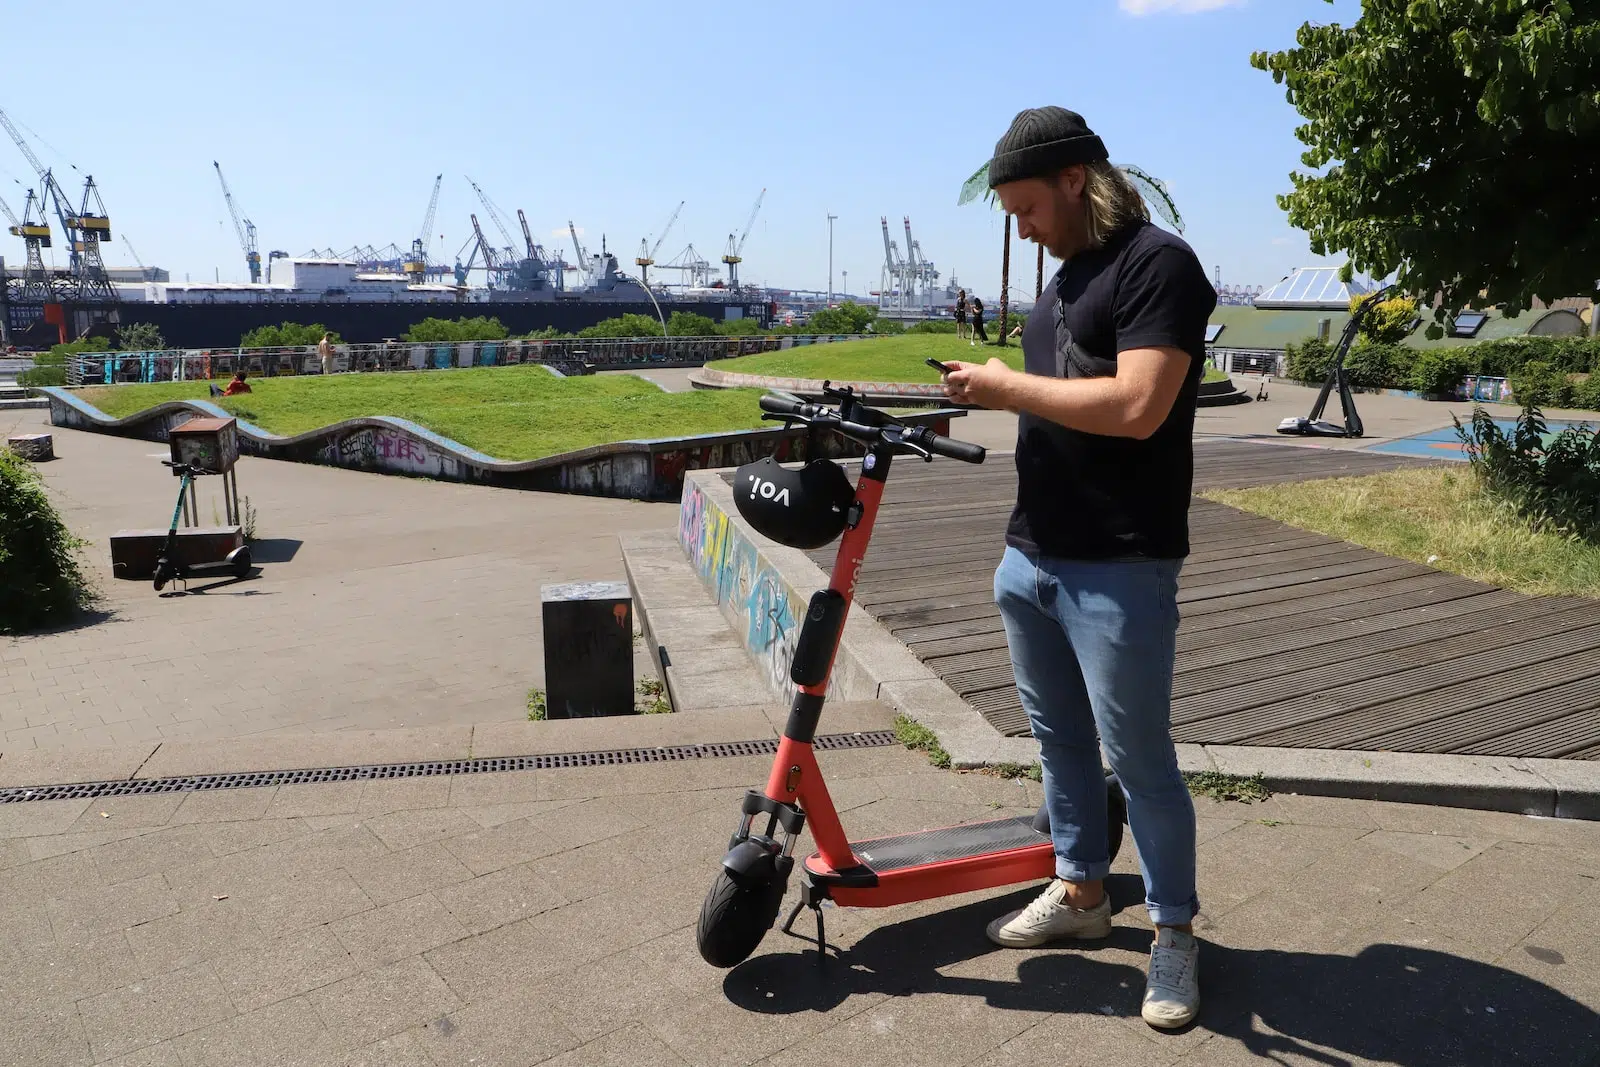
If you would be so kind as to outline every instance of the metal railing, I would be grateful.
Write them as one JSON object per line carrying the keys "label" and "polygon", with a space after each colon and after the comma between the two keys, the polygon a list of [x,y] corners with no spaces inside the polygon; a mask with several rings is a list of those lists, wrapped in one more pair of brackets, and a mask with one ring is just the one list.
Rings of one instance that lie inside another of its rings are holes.
{"label": "metal railing", "polygon": [[[813,344],[860,339],[858,335],[757,335],[737,337],[603,338],[521,339],[463,342],[389,342],[334,345],[334,373],[359,373],[543,364],[570,375],[633,367],[694,367],[713,361]],[[324,367],[315,345],[254,348],[169,349],[156,351],[83,353],[73,356],[67,367],[68,385],[95,385],[230,378],[239,369],[258,377],[321,374]]]}

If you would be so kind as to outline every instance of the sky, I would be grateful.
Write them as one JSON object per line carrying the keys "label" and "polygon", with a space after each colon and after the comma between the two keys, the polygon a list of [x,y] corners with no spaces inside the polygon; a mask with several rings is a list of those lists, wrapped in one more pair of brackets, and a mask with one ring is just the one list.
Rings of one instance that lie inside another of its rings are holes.
{"label": "sky", "polygon": [[[1283,89],[1248,63],[1252,51],[1290,48],[1302,22],[1354,22],[1359,0],[1070,0],[1040,5],[831,3],[768,5],[474,1],[461,7],[412,0],[141,5],[77,0],[68,44],[8,50],[0,104],[70,192],[93,174],[113,225],[107,263],[159,265],[176,279],[246,281],[244,260],[211,163],[220,162],[241,212],[257,224],[261,253],[408,243],[418,235],[436,173],[444,176],[429,254],[448,264],[470,236],[470,212],[501,245],[467,180],[476,179],[517,230],[516,208],[525,210],[536,238],[573,258],[568,219],[594,251],[603,239],[628,271],[644,237],[653,244],[680,199],[684,208],[655,258],[668,261],[690,244],[715,263],[766,190],[743,250],[742,279],[785,288],[828,289],[830,213],[835,291],[877,289],[884,256],[881,217],[904,250],[904,217],[940,272],[994,302],[1000,293],[1002,216],[982,203],[955,205],[962,182],[987,159],[1017,110],[1054,103],[1081,113],[1118,162],[1135,164],[1165,181],[1186,222],[1185,238],[1224,284],[1270,285],[1297,266],[1323,264],[1276,204],[1303,152]],[[0,137],[0,195],[19,213],[33,170],[13,144]],[[1032,299],[1034,251],[1013,234],[1012,299]],[[0,233],[0,255],[21,262],[21,240]]]}

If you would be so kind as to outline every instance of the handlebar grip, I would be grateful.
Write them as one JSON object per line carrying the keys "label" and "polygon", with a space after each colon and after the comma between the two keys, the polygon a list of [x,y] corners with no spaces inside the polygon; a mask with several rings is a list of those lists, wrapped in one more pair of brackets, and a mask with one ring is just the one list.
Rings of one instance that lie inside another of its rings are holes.
{"label": "handlebar grip", "polygon": [[923,444],[930,452],[950,458],[970,463],[983,463],[986,457],[986,449],[982,446],[969,442],[930,433]]}
{"label": "handlebar grip", "polygon": [[768,394],[759,397],[759,405],[762,410],[770,413],[800,416],[804,414],[808,405],[792,397]]}

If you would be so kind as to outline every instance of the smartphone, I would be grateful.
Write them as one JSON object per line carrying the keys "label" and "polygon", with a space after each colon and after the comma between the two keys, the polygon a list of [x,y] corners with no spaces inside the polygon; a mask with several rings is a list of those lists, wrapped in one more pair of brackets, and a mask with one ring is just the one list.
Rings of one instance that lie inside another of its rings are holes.
{"label": "smartphone", "polygon": [[932,358],[925,359],[926,364],[942,373],[951,373],[956,369],[942,362]]}

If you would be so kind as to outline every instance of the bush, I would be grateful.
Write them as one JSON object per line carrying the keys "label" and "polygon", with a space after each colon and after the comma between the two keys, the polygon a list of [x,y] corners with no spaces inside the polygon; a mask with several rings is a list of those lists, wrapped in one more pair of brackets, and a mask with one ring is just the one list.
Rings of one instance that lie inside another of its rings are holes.
{"label": "bush", "polygon": [[17,385],[25,387],[65,386],[66,382],[66,368],[62,364],[53,366],[38,366],[21,372],[16,376]]}
{"label": "bush", "polygon": [[716,324],[709,316],[679,310],[673,312],[667,322],[668,332],[675,337],[700,337],[716,335]]}
{"label": "bush", "polygon": [[1404,388],[1409,382],[1415,359],[1414,351],[1394,343],[1366,342],[1354,345],[1346,357],[1345,368],[1351,385],[1364,388]]}
{"label": "bush", "polygon": [[879,336],[895,336],[904,334],[906,330],[904,324],[896,320],[876,318],[867,325],[867,332]]}
{"label": "bush", "polygon": [[1458,436],[1466,446],[1471,466],[1485,492],[1537,530],[1546,530],[1592,542],[1600,542],[1600,437],[1585,426],[1570,426],[1545,444],[1547,427],[1537,404],[1527,401],[1512,433],[1507,436],[1482,407],[1475,407],[1469,429],[1452,416]]}
{"label": "bush", "polygon": [[1600,372],[1590,374],[1574,385],[1573,406],[1589,410],[1600,410]]}
{"label": "bush", "polygon": [[1464,378],[1471,373],[1472,361],[1462,349],[1425,349],[1417,353],[1411,365],[1409,387],[1425,394],[1452,396]]}
{"label": "bush", "polygon": [[630,313],[618,317],[607,319],[579,331],[577,336],[581,338],[625,338],[655,336],[662,336],[661,322],[656,318],[637,313]]}
{"label": "bush", "polygon": [[1508,376],[1514,399],[1525,405],[1568,407],[1573,403],[1575,389],[1567,373],[1541,361],[1534,361],[1512,370]]}
{"label": "bush", "polygon": [[1286,375],[1293,380],[1308,383],[1319,383],[1326,378],[1333,354],[1331,348],[1322,340],[1312,337],[1298,344],[1290,342],[1285,349]]}
{"label": "bush", "polygon": [[758,319],[751,318],[738,318],[715,324],[714,331],[718,336],[751,336],[770,332],[762,327]]}
{"label": "bush", "polygon": [[1508,378],[1511,373],[1531,363],[1538,362],[1569,373],[1584,373],[1600,368],[1600,340],[1582,338],[1533,337],[1511,337],[1480,342],[1472,345],[1469,350],[1476,364],[1475,373]]}
{"label": "bush", "polygon": [[166,348],[166,342],[158,327],[151,323],[133,323],[116,329],[117,345],[121,351],[158,351]]}
{"label": "bush", "polygon": [[[262,326],[247,332],[241,337],[240,346],[246,348],[313,346],[319,343],[324,335],[330,332],[322,323],[306,324],[285,322],[277,326]],[[333,331],[330,342],[337,344],[342,343],[340,336]]]}
{"label": "bush", "polygon": [[0,634],[16,634],[67,620],[93,601],[93,594],[75,553],[85,543],[72,536],[49,499],[43,485],[32,465],[9,449],[0,446]]}
{"label": "bush", "polygon": [[953,335],[956,331],[956,322],[949,320],[930,320],[919,322],[907,328],[906,332],[910,334],[948,334]]}
{"label": "bush", "polygon": [[549,340],[570,338],[575,335],[561,331],[552,326],[531,332],[525,336],[527,340]]}
{"label": "bush", "polygon": [[411,326],[401,338],[405,342],[426,343],[438,342],[445,343],[506,339],[509,335],[508,329],[496,318],[482,316],[452,320],[429,317]]}

